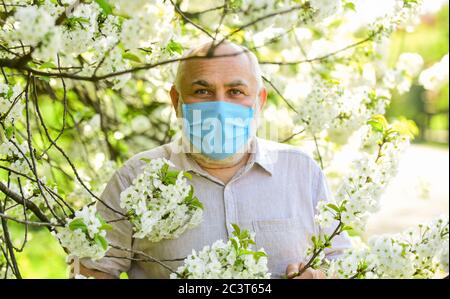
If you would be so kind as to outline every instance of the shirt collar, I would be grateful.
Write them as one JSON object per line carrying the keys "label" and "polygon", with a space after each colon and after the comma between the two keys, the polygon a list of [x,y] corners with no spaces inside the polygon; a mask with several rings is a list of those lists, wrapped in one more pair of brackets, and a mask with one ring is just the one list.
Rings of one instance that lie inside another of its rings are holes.
{"label": "shirt collar", "polygon": [[265,141],[263,139],[256,137],[254,142],[255,150],[252,154],[253,161],[259,165],[267,172],[271,175],[273,174],[274,166],[274,162],[271,156]]}
{"label": "shirt collar", "polygon": [[202,171],[201,167],[193,160],[187,156],[184,149],[183,148],[182,139],[179,137],[173,141],[169,144],[170,150],[170,155],[169,160],[182,170],[187,171],[196,171],[194,172]]}

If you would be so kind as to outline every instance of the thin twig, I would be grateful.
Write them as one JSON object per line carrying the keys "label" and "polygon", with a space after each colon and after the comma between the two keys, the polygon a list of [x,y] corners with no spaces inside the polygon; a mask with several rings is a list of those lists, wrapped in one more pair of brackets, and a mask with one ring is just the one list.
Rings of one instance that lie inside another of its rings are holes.
{"label": "thin twig", "polygon": [[64,227],[64,225],[59,224],[55,223],[45,222],[40,222],[25,220],[16,219],[16,218],[9,216],[3,213],[0,213],[0,217],[6,219],[11,220],[18,223],[35,226],[41,227],[45,226],[50,227]]}

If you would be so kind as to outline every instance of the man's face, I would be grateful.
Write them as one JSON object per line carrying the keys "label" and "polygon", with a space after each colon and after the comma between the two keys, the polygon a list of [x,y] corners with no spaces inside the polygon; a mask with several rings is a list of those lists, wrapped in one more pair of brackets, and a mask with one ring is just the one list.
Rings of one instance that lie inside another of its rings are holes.
{"label": "man's face", "polygon": [[[245,54],[241,48],[230,45],[220,45],[214,52],[215,57],[209,58],[197,58],[184,61],[178,72],[178,90],[174,85],[170,92],[172,102],[177,112],[177,117],[182,117],[181,103],[189,104],[205,102],[222,101],[244,106],[254,108],[254,116],[252,120],[251,131],[251,140],[256,134],[256,129],[258,125],[259,113],[265,103],[267,94],[264,87],[259,88],[258,81],[251,59]],[[226,165],[233,164],[240,160],[244,156],[244,152],[240,152],[226,158],[217,160],[199,153],[192,153],[196,160],[204,165]],[[202,49],[191,54],[193,56],[206,56]],[[210,132],[201,137],[210,138],[217,135]],[[196,145],[198,150],[205,144],[203,139],[202,145]],[[218,139],[220,143],[225,139]],[[248,143],[243,150],[247,150]],[[211,142],[206,142],[206,144],[211,144]],[[220,57],[224,55],[228,56]]]}
{"label": "man's face", "polygon": [[[258,84],[249,59],[245,54],[242,54],[233,56],[208,59],[195,59],[186,61],[181,73],[180,88],[179,92],[184,103],[193,103],[209,101],[224,101],[251,107],[255,104],[255,100],[258,95]],[[231,52],[221,52],[219,47],[215,55],[229,54]]]}

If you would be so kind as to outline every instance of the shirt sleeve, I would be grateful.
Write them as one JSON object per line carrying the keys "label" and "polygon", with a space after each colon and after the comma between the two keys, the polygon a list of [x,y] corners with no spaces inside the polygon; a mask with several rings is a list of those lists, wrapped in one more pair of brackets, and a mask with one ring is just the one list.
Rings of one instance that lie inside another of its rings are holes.
{"label": "shirt sleeve", "polygon": [[[317,209],[317,205],[319,201],[325,201],[328,203],[335,203],[335,199],[330,191],[326,178],[321,168],[317,164],[316,173],[316,190],[314,194],[315,214],[317,215],[318,211]],[[351,248],[351,242],[347,232],[344,231],[338,235],[333,238],[331,242],[332,244],[331,248],[327,248],[323,251],[328,259],[333,259],[337,258],[347,249]],[[331,235],[337,227],[339,223],[336,219],[331,225],[325,228],[321,227],[318,228],[319,233],[322,234]]]}
{"label": "shirt sleeve", "polygon": [[[120,193],[131,184],[129,179],[130,171],[126,165],[116,171],[106,186],[100,198],[105,204],[98,200],[96,204],[97,211],[107,222],[123,218],[123,216],[115,212],[111,208],[123,214],[127,213],[124,209],[120,208]],[[114,248],[110,247],[103,258],[96,260],[85,258],[80,259],[80,263],[87,268],[104,272],[119,278],[120,272],[127,272],[131,265],[132,253]],[[107,231],[106,236],[109,244],[116,245],[123,248],[132,249],[132,225],[128,220],[112,221],[110,224],[113,228]]]}

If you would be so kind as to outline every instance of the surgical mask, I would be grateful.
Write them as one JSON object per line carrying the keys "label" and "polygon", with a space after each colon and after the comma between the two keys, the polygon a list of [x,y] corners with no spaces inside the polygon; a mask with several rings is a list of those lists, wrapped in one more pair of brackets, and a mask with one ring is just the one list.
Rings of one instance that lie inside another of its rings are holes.
{"label": "surgical mask", "polygon": [[201,102],[181,105],[183,116],[183,133],[194,147],[194,152],[198,152],[205,156],[215,160],[222,160],[234,155],[239,152],[243,152],[252,134],[252,121],[254,117],[254,109],[250,107],[245,106],[222,101],[211,101],[209,102]]}

